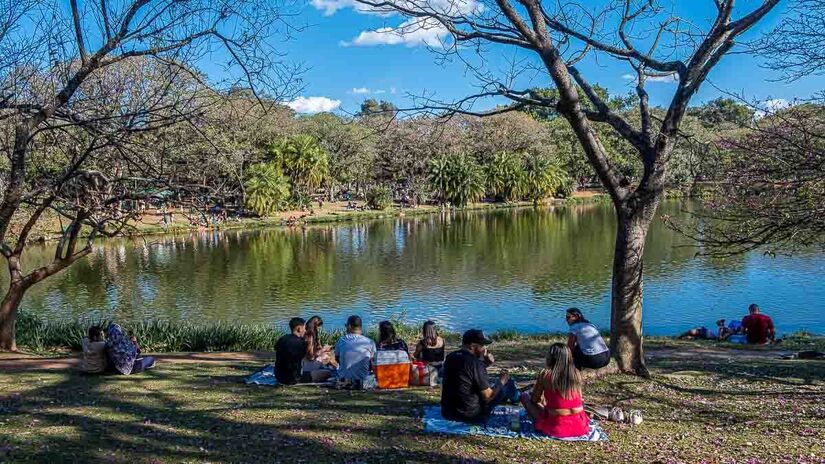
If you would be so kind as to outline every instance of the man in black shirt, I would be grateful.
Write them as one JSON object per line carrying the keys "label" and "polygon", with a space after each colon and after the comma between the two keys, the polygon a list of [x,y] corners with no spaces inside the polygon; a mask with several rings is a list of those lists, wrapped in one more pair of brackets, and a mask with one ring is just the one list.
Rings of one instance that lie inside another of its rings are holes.
{"label": "man in black shirt", "polygon": [[289,325],[291,333],[283,336],[277,341],[276,350],[275,376],[279,383],[287,385],[292,385],[297,384],[301,376],[302,370],[302,361],[305,356],[307,351],[307,347],[303,337],[305,330],[305,320],[296,317],[291,319]]}
{"label": "man in black shirt", "polygon": [[444,375],[442,385],[441,412],[445,419],[471,423],[485,423],[494,407],[504,400],[509,390],[516,393],[515,387],[506,371],[502,373],[494,387],[490,388],[487,371],[487,365],[493,357],[488,356],[486,348],[492,341],[486,338],[481,330],[471,329],[463,334],[461,349],[448,355],[444,363]]}

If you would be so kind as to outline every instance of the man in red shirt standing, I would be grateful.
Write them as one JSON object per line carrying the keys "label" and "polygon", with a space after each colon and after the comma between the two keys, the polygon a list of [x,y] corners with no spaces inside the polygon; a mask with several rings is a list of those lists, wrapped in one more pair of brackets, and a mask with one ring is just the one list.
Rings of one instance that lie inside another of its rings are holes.
{"label": "man in red shirt standing", "polygon": [[775,340],[775,331],[772,319],[768,316],[760,313],[759,306],[752,303],[749,307],[749,314],[742,319],[742,324],[748,343],[753,344],[766,344],[769,340],[772,344]]}

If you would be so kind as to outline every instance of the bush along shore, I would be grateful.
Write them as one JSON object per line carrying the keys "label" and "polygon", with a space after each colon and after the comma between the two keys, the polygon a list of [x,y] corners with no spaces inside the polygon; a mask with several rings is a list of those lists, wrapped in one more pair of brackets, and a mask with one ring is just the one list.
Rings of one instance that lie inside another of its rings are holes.
{"label": "bush along shore", "polygon": [[[276,327],[265,324],[236,324],[224,322],[201,324],[166,321],[145,321],[138,323],[127,323],[121,324],[129,332],[137,337],[144,351],[160,353],[189,352],[209,352],[274,351],[277,340],[286,333],[286,327]],[[39,353],[49,353],[81,350],[81,342],[90,326],[97,325],[105,328],[112,320],[100,318],[84,318],[62,321],[50,321],[41,316],[21,311],[17,323],[18,343],[21,349]],[[707,342],[734,349],[753,348],[765,349],[778,348],[789,351],[812,350],[825,351],[825,336],[801,332],[784,335],[777,344],[770,347],[757,347],[714,342]],[[500,330],[489,335],[494,341],[505,342],[533,341],[537,342],[563,341],[567,335],[563,333],[523,334],[514,330]],[[421,335],[419,324],[406,323],[396,318],[391,318],[400,337],[413,344]],[[322,344],[333,344],[345,332],[338,328],[322,331]],[[440,334],[455,348],[460,344],[460,332],[442,330]],[[646,342],[666,347],[677,342],[673,337],[649,337]],[[369,326],[366,335],[377,340],[377,327]],[[603,333],[608,339],[610,334]]]}

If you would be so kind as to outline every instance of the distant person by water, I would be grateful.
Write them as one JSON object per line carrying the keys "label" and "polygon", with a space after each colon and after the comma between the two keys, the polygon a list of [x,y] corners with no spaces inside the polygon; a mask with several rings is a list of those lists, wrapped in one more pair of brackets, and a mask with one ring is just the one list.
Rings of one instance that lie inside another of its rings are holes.
{"label": "distant person by water", "polygon": [[775,342],[775,329],[772,319],[767,315],[761,313],[758,304],[752,304],[748,307],[749,314],[742,319],[742,326],[748,343],[753,344],[765,344],[769,342]]}
{"label": "distant person by water", "polygon": [[443,362],[445,358],[446,346],[444,339],[438,334],[435,322],[428,320],[423,324],[422,331],[422,337],[417,343],[413,355],[414,359],[430,364],[440,366]]}
{"label": "distant person by water", "polygon": [[275,376],[279,383],[286,385],[293,385],[299,383],[302,373],[302,363],[307,351],[307,345],[303,337],[305,329],[305,322],[302,318],[297,317],[290,319],[289,328],[291,333],[283,336],[277,341],[275,349],[276,353]]}
{"label": "distant person by water", "polygon": [[102,329],[98,326],[93,326],[88,329],[88,336],[82,340],[83,359],[81,365],[81,371],[91,374],[102,373],[107,369],[108,364],[106,352],[106,343]]}
{"label": "distant person by water", "polygon": [[718,340],[727,340],[733,332],[732,330],[725,326],[725,319],[716,320],[716,324],[714,328],[710,328],[703,326],[693,328],[681,334],[678,338],[683,339],[695,339]]}
{"label": "distant person by water", "polygon": [[575,366],[579,369],[587,368],[594,369],[598,369],[607,365],[610,360],[610,354],[609,349],[596,326],[588,321],[577,307],[567,309],[565,318],[570,327],[570,330],[567,344],[571,351],[573,356]]}
{"label": "distant person by water", "polygon": [[400,350],[409,353],[408,345],[405,341],[397,336],[396,331],[392,322],[386,320],[379,323],[379,341],[377,347],[379,351],[393,351]]}
{"label": "distant person by water", "polygon": [[304,340],[306,344],[306,354],[302,362],[302,382],[322,382],[331,377],[333,373],[332,369],[337,369],[337,363],[336,363],[330,346],[325,346],[321,344],[320,339],[321,328],[323,325],[323,321],[321,317],[316,315],[311,317],[305,324],[305,329]]}
{"label": "distant person by water", "polygon": [[362,335],[362,319],[356,315],[352,315],[347,319],[346,328],[347,333],[339,339],[335,346],[334,352],[338,365],[338,379],[346,381],[350,381],[355,383],[362,382],[370,375],[371,365],[377,351],[375,343],[370,339]]}
{"label": "distant person by water", "polygon": [[155,362],[154,358],[150,356],[140,357],[141,353],[140,346],[137,339],[134,335],[128,337],[124,330],[118,324],[112,323],[107,327],[106,349],[108,368],[113,371],[124,375],[128,375],[142,372],[154,366]]}

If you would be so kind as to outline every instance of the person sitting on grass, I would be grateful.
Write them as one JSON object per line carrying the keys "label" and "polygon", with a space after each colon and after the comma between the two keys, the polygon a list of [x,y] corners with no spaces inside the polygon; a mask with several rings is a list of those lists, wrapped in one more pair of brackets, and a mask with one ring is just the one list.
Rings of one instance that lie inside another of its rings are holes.
{"label": "person sitting on grass", "polygon": [[276,353],[276,361],[274,371],[276,379],[280,384],[287,385],[293,385],[298,383],[301,378],[302,372],[302,364],[307,352],[307,345],[304,339],[305,322],[302,318],[294,317],[289,322],[289,328],[291,333],[284,335],[277,340],[275,349]]}
{"label": "person sitting on grass", "polygon": [[362,335],[362,320],[358,315],[353,315],[348,318],[346,325],[346,334],[339,339],[335,346],[334,352],[338,366],[337,374],[340,380],[352,382],[357,385],[363,382],[370,374],[376,351],[376,345],[372,340]]}
{"label": "person sitting on grass", "polygon": [[86,373],[93,374],[97,374],[105,372],[108,366],[106,350],[106,342],[104,338],[102,329],[98,326],[93,326],[88,329],[88,337],[82,339],[83,359],[81,365],[81,370]]}
{"label": "person sitting on grass", "polygon": [[759,306],[755,304],[751,304],[748,309],[750,313],[742,319],[742,326],[748,343],[753,344],[767,344],[770,340],[771,344],[775,342],[775,330],[773,322],[771,318],[765,314],[761,314]]}
{"label": "person sitting on grass", "polygon": [[567,310],[565,318],[570,327],[567,345],[572,352],[575,365],[578,369],[598,369],[607,366],[610,360],[610,354],[609,349],[596,326],[589,322],[578,308],[573,307]]}
{"label": "person sitting on grass", "polygon": [[423,338],[416,344],[413,356],[414,359],[421,361],[438,369],[440,373],[445,357],[446,345],[444,339],[438,335],[435,322],[428,320],[423,324],[422,331]]}
{"label": "person sitting on grass", "polygon": [[492,360],[492,356],[487,356],[487,347],[492,341],[485,337],[481,330],[471,329],[464,333],[462,339],[462,348],[447,356],[443,366],[444,376],[442,384],[441,412],[444,419],[474,424],[486,424],[494,408],[506,400],[517,398],[518,394],[515,384],[506,371],[501,373],[495,385],[490,387],[486,364]]}
{"label": "person sitting on grass", "polygon": [[397,336],[394,326],[390,321],[386,320],[379,323],[379,342],[376,348],[380,351],[403,351],[409,353],[408,347],[405,341]]}
{"label": "person sitting on grass", "polygon": [[127,337],[126,332],[117,324],[113,323],[108,326],[107,332],[106,349],[109,368],[110,371],[126,375],[142,372],[155,366],[155,359],[150,356],[141,357],[140,347],[136,337],[133,335]]}
{"label": "person sitting on grass", "polygon": [[582,399],[582,381],[580,373],[573,361],[573,355],[569,347],[562,343],[555,343],[550,346],[546,359],[546,366],[539,374],[531,393],[526,392],[521,395],[521,402],[534,423],[534,429],[548,436],[559,438],[576,437],[588,434],[590,430],[589,419],[584,411]]}
{"label": "person sitting on grass", "polygon": [[313,316],[305,323],[305,329],[304,340],[306,344],[306,354],[302,362],[302,369],[301,382],[323,382],[330,378],[333,372],[330,368],[338,368],[331,351],[331,347],[322,345],[320,341],[320,334],[323,321],[319,316]]}
{"label": "person sitting on grass", "polygon": [[680,335],[678,338],[683,339],[694,339],[717,340],[723,341],[727,339],[733,332],[725,326],[725,319],[721,319],[716,322],[716,328],[712,329],[702,326],[691,329]]}

